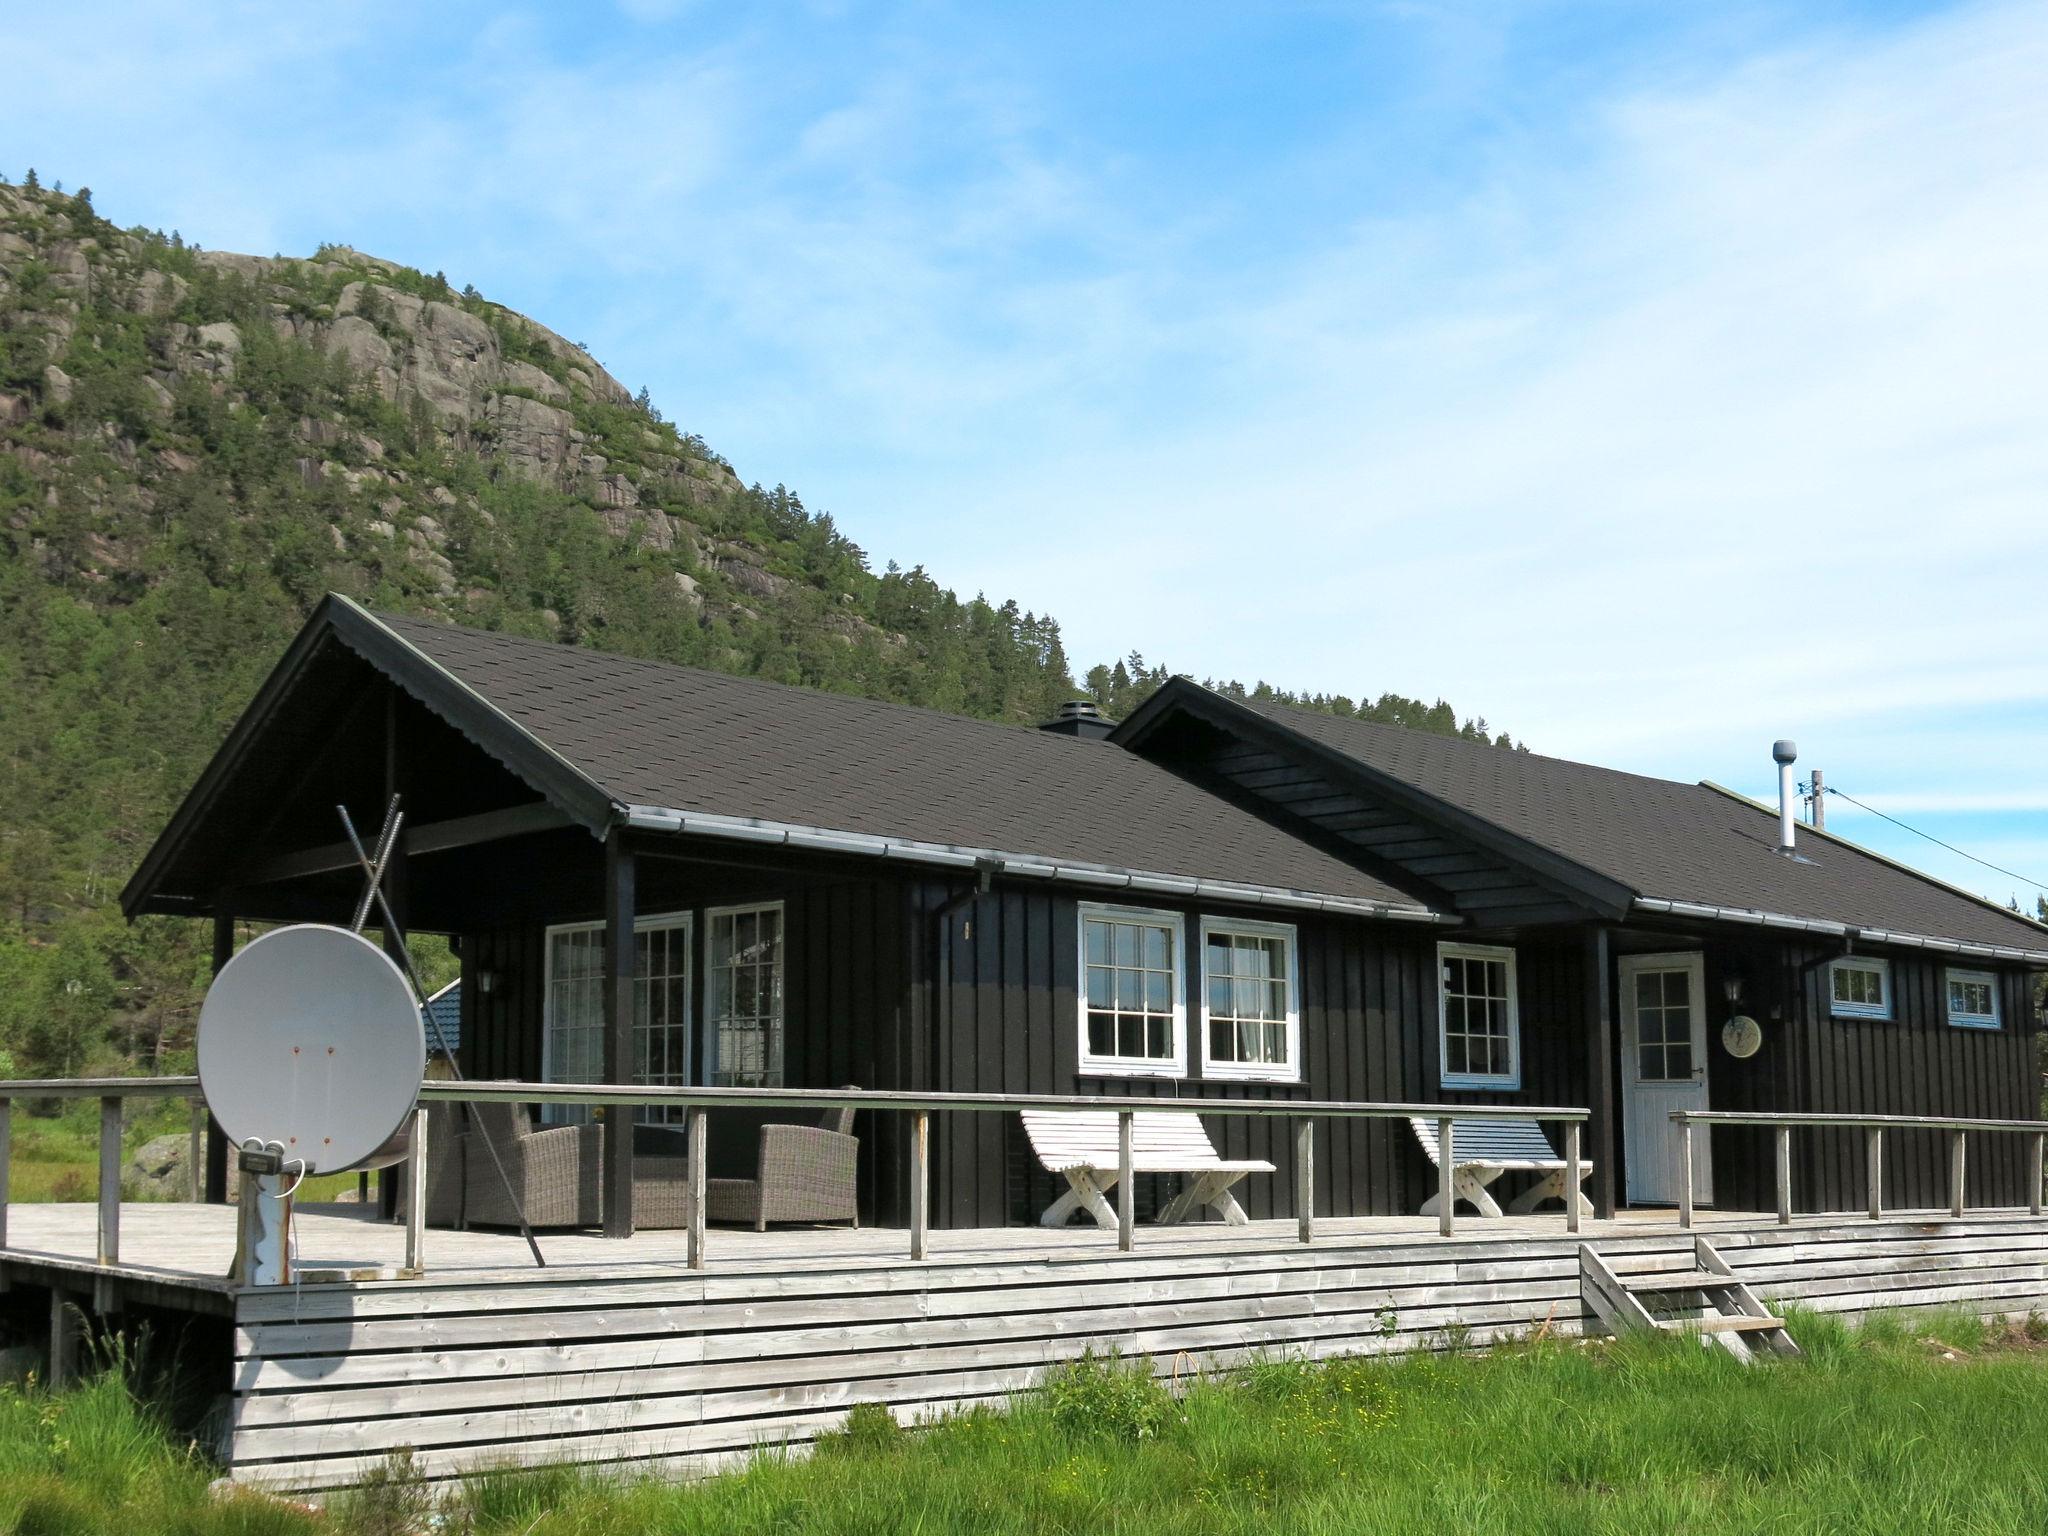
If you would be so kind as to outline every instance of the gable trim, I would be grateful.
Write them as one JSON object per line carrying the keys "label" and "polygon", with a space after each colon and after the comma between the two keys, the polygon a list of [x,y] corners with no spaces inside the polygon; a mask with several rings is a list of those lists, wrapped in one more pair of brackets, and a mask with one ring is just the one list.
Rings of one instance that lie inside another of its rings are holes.
{"label": "gable trim", "polygon": [[329,642],[343,646],[518,776],[570,821],[599,836],[618,818],[619,807],[599,785],[345,595],[329,593],[320,603],[261,686],[121,892],[120,905],[130,919],[149,909],[164,871],[183,850],[203,820],[213,812],[224,790],[311,662]]}

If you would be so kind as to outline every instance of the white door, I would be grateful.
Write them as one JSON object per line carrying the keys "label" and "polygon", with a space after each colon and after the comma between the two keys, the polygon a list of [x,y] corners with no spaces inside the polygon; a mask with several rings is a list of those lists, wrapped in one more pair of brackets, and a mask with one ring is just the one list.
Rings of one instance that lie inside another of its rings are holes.
{"label": "white door", "polygon": [[[1678,1134],[1669,1117],[1673,1110],[1708,1108],[1708,1096],[1703,956],[1692,953],[1623,956],[1618,964],[1621,999],[1622,1113],[1626,1171],[1626,1198],[1630,1203],[1677,1204],[1682,1170]],[[1707,1136],[1695,1133],[1694,1199],[1704,1204],[1712,1200],[1712,1178]]]}

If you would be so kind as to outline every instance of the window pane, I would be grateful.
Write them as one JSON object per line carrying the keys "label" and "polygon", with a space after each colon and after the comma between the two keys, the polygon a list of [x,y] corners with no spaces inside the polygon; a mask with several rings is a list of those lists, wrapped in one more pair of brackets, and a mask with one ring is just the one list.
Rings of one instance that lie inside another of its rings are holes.
{"label": "window pane", "polygon": [[1106,1012],[1091,1012],[1088,1019],[1089,1035],[1089,1049],[1091,1054],[1105,1056],[1114,1054],[1116,1045],[1114,1016]]}
{"label": "window pane", "polygon": [[1121,966],[1135,966],[1138,962],[1138,930],[1129,924],[1115,924],[1114,929],[1114,950],[1116,963]]}
{"label": "window pane", "polygon": [[1171,974],[1159,971],[1145,972],[1146,994],[1146,1006],[1149,1011],[1159,1014],[1171,1012]]}
{"label": "window pane", "polygon": [[1173,963],[1171,951],[1171,936],[1168,929],[1157,926],[1145,926],[1142,931],[1144,936],[1144,965],[1156,969],[1170,969]]}
{"label": "window pane", "polygon": [[1236,1026],[1227,1019],[1212,1019],[1209,1028],[1209,1047],[1211,1058],[1218,1061],[1236,1061]]}
{"label": "window pane", "polygon": [[1108,964],[1111,957],[1110,926],[1102,921],[1090,919],[1085,922],[1085,956],[1088,964]]}
{"label": "window pane", "polygon": [[1113,1005],[1114,997],[1114,972],[1104,967],[1090,966],[1087,972],[1087,993],[1088,1003],[1091,1008],[1107,1008]]}

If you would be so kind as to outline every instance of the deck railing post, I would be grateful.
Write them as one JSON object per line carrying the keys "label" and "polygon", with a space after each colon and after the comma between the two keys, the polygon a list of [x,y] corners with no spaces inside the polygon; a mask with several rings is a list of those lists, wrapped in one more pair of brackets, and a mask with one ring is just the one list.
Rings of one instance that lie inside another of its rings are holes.
{"label": "deck railing post", "polygon": [[[2037,1131],[2028,1135],[2029,1207],[2031,1214],[2038,1216],[2043,1214],[2044,1150],[2048,1150],[2048,1135]],[[0,1172],[4,1172],[4,1140],[0,1140]],[[0,1136],[4,1136],[4,1118],[0,1118]],[[4,1102],[0,1102],[0,1117],[4,1117]],[[4,1208],[0,1208],[0,1221],[4,1221]],[[0,1226],[0,1233],[4,1233],[4,1226]]]}
{"label": "deck railing post", "polygon": [[1305,1244],[1312,1242],[1313,1216],[1313,1121],[1305,1116],[1298,1125],[1296,1133],[1296,1195],[1298,1240]]}
{"label": "deck railing post", "polygon": [[1440,1158],[1438,1173],[1439,1231],[1442,1236],[1452,1236],[1454,1231],[1454,1122],[1447,1116],[1437,1121]]}
{"label": "deck railing post", "polygon": [[1569,1233],[1578,1233],[1581,1229],[1582,1184],[1583,1174],[1581,1141],[1582,1131],[1581,1121],[1573,1120],[1565,1123],[1565,1147],[1566,1177],[1565,1194],[1566,1228]]}
{"label": "deck railing post", "polygon": [[196,1204],[203,1200],[205,1191],[204,1168],[208,1114],[203,1100],[196,1100],[191,1103],[188,1138],[187,1172],[188,1199]]}
{"label": "deck railing post", "polygon": [[1961,1218],[1965,1210],[1966,1134],[1962,1129],[1950,1131],[1950,1213],[1953,1218]]}
{"label": "deck railing post", "polygon": [[121,1186],[122,1099],[117,1096],[104,1096],[101,1100],[99,1151],[98,1230],[97,1259],[101,1265],[113,1265],[119,1261]]}
{"label": "deck railing post", "polygon": [[1134,1244],[1135,1197],[1134,1160],[1134,1111],[1122,1110],[1118,1117],[1119,1146],[1118,1207],[1118,1246],[1121,1251],[1132,1251]]}
{"label": "deck railing post", "polygon": [[1694,1172],[1695,1164],[1694,1125],[1688,1118],[1679,1121],[1681,1168],[1679,1211],[1681,1229],[1690,1230],[1694,1222]]}
{"label": "deck railing post", "polygon": [[686,1175],[687,1265],[690,1270],[702,1271],[706,1264],[705,1246],[707,1129],[706,1122],[707,1112],[703,1107],[693,1106],[687,1111],[687,1168]]}
{"label": "deck railing post", "polygon": [[927,1258],[929,1183],[929,1111],[919,1109],[913,1113],[911,1187],[911,1259],[921,1261]]}
{"label": "deck railing post", "polygon": [[7,1246],[7,1222],[11,1167],[11,1099],[0,1097],[0,1248]]}
{"label": "deck railing post", "polygon": [[1776,1128],[1775,1143],[1777,1220],[1779,1225],[1789,1225],[1792,1217],[1791,1126],[1781,1125]]}
{"label": "deck railing post", "polygon": [[1873,1126],[1866,1129],[1866,1175],[1868,1187],[1868,1212],[1870,1220],[1881,1221],[1883,1214],[1883,1127]]}
{"label": "deck railing post", "polygon": [[429,1110],[423,1105],[415,1110],[406,1170],[406,1207],[405,1268],[410,1273],[419,1274],[424,1272],[424,1236],[426,1228]]}

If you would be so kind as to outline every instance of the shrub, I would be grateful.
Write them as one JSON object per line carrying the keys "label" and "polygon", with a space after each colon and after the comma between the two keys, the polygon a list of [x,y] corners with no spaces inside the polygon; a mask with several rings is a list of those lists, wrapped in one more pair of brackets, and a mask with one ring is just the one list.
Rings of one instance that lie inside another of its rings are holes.
{"label": "shrub", "polygon": [[1156,1437],[1176,1414],[1173,1397],[1143,1363],[1127,1364],[1115,1355],[1099,1356],[1091,1352],[1049,1374],[1040,1388],[1040,1398],[1051,1421],[1061,1431],[1077,1438],[1135,1441]]}

